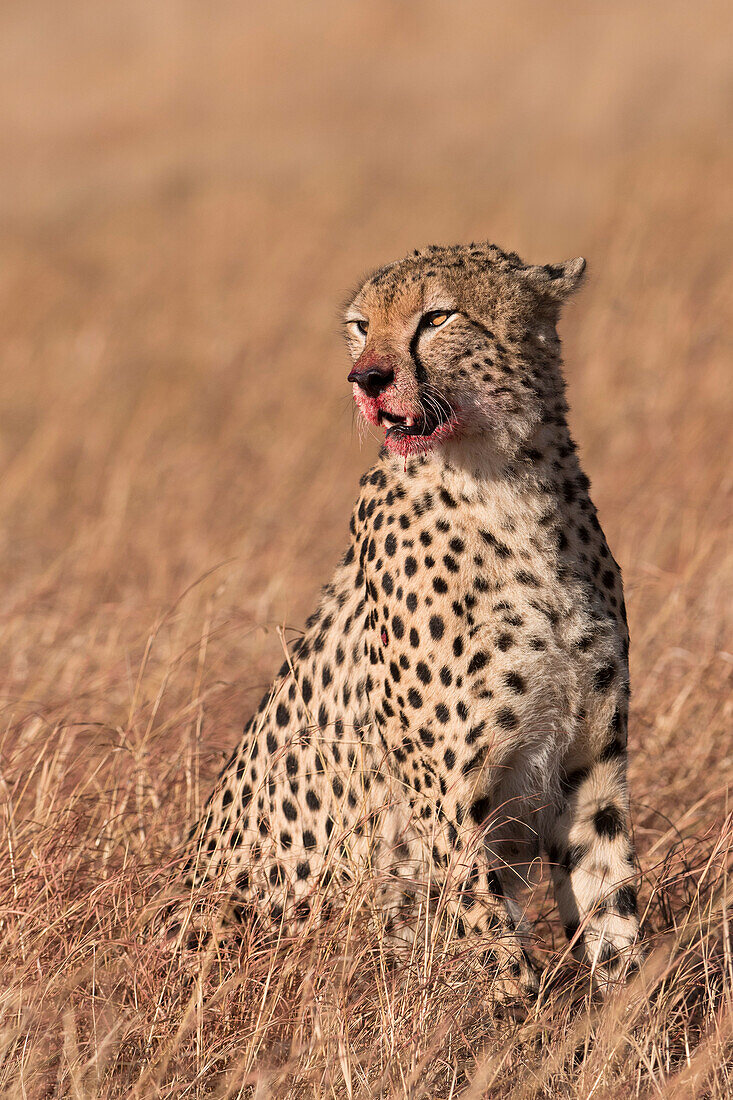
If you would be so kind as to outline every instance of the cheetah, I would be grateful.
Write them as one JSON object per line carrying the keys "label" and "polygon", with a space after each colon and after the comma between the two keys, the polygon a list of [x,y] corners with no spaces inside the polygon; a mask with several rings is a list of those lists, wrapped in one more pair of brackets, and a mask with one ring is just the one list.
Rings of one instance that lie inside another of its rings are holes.
{"label": "cheetah", "polygon": [[315,918],[364,871],[369,872],[387,931],[408,942],[432,904],[434,922],[494,970],[498,997],[536,992],[538,977],[518,896],[541,855],[549,861],[559,912],[574,955],[588,965],[598,988],[619,979],[641,960],[626,770],[629,640],[620,571],[607,546],[569,428],[557,325],[561,304],[583,281],[585,259],[535,267],[487,242],[456,247],[430,246],[373,273],[353,296],[344,316],[354,400],[365,423],[385,434],[378,461],[362,478],[345,554],[222,773],[192,834],[188,884],[221,878],[238,913],[249,909],[281,933]]}

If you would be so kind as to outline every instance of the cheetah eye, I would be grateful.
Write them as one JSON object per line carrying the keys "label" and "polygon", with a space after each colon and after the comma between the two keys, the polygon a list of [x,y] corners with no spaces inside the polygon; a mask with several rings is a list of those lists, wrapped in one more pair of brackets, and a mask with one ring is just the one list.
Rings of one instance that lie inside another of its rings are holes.
{"label": "cheetah eye", "polygon": [[369,325],[367,320],[359,318],[347,322],[348,329],[355,335],[359,337],[367,335]]}
{"label": "cheetah eye", "polygon": [[425,325],[435,328],[442,326],[454,314],[450,311],[446,310],[436,310],[424,314],[422,320]]}

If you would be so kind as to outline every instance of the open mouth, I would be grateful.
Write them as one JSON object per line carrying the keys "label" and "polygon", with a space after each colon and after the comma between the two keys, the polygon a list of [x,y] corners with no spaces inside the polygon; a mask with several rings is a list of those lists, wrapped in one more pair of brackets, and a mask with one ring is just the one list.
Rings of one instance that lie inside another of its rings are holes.
{"label": "open mouth", "polygon": [[448,424],[452,418],[451,410],[442,402],[435,402],[435,408],[426,411],[415,417],[411,416],[403,416],[379,408],[377,415],[379,424],[386,426],[386,439],[394,439],[408,437],[414,437],[426,439],[432,436],[441,428]]}

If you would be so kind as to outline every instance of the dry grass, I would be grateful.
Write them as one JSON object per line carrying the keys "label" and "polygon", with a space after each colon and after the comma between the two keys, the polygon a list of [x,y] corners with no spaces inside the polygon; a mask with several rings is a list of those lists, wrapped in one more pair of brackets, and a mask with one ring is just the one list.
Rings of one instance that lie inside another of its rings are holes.
{"label": "dry grass", "polygon": [[[2,263],[0,267],[1,673],[0,1088],[4,1097],[503,1097],[730,1097],[733,1085],[731,936],[731,575],[730,182],[733,158],[725,145],[730,13],[722,3],[569,5],[399,2],[246,5],[134,1],[54,4],[8,2],[0,15],[0,120]],[[419,243],[489,236],[540,261],[588,255],[591,281],[563,324],[575,425],[606,531],[626,574],[632,633],[632,788],[650,961],[641,977],[602,1008],[585,1005],[543,886],[536,905],[548,986],[526,1020],[495,1017],[460,959],[416,955],[413,966],[395,975],[354,909],[315,936],[276,949],[228,940],[200,954],[161,948],[140,922],[226,751],[278,659],[278,623],[300,624],[341,548],[358,475],[374,453],[351,430],[344,356],[335,337],[335,305],[362,271]]]}

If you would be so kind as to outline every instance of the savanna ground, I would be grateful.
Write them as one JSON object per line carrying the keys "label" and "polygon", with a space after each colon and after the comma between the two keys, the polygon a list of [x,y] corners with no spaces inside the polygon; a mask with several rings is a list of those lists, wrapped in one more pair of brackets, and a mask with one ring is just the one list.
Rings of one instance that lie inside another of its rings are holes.
{"label": "savanna ground", "polygon": [[[1,699],[0,1087],[4,1097],[500,1097],[729,1097],[733,1088],[733,966],[730,946],[732,507],[730,328],[731,285],[730,12],[723,4],[336,3],[255,5],[9,0],[0,12],[0,225]],[[562,322],[575,430],[607,535],[625,573],[632,637],[631,787],[650,963],[603,1007],[588,1004],[567,955],[545,878],[533,905],[547,978],[541,1001],[523,1018],[496,1015],[461,958],[422,948],[396,973],[352,906],[328,928],[278,950],[229,937],[199,952],[162,945],[144,922],[208,786],[281,657],[280,625],[300,626],[341,550],[358,478],[377,450],[354,429],[336,320],[338,302],[366,270],[421,243],[489,237],[537,262],[587,255],[590,281]]]}

